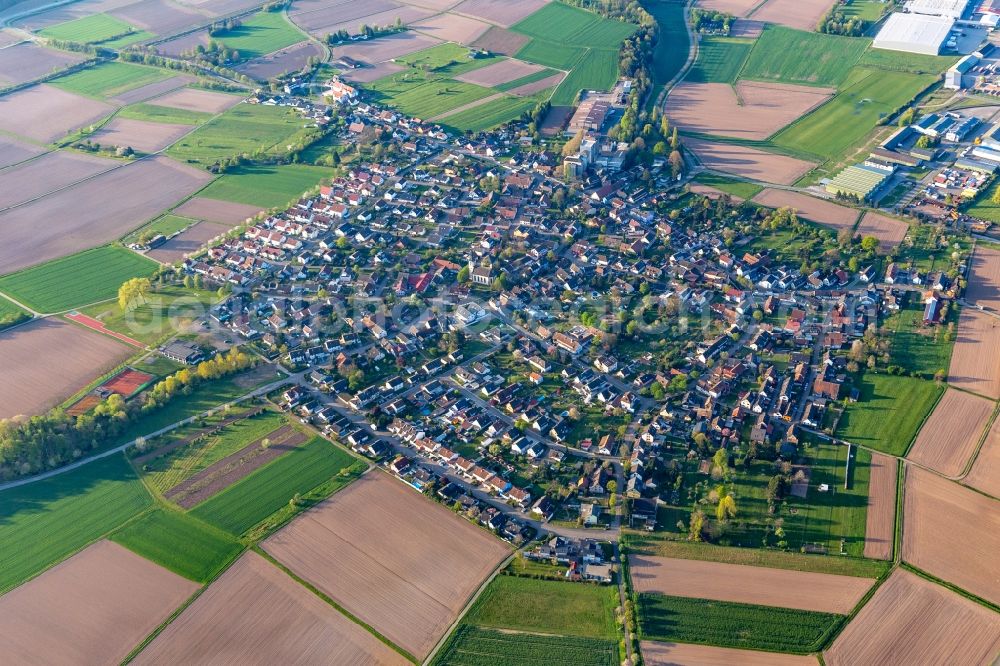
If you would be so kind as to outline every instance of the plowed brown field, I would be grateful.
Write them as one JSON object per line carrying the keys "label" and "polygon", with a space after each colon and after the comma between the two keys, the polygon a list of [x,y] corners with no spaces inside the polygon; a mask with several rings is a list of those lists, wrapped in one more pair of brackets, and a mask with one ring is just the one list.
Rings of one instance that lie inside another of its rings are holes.
{"label": "plowed brown field", "polygon": [[921,429],[908,455],[908,459],[937,471],[949,477],[957,477],[964,471],[966,464],[974,453],[994,408],[994,402],[981,397],[949,388],[945,393]]}
{"label": "plowed brown field", "polygon": [[28,88],[0,97],[0,129],[44,143],[49,143],[64,136],[67,132],[90,124],[110,114],[115,108],[102,102],[96,101],[43,84]]}
{"label": "plowed brown field", "polygon": [[990,663],[1000,649],[1000,617],[988,609],[903,569],[897,569],[859,613],[847,626],[824,656],[827,666],[855,666],[881,664],[941,664],[985,665]]}
{"label": "plowed brown field", "polygon": [[466,0],[455,7],[451,12],[477,17],[506,28],[518,22],[547,4],[549,0]]}
{"label": "plowed brown field", "polygon": [[885,250],[894,248],[900,244],[906,235],[909,226],[906,222],[868,210],[863,216],[855,234],[862,236],[873,236],[880,241],[880,249]]}
{"label": "plowed brown field", "polygon": [[859,216],[858,210],[796,192],[767,188],[753,198],[754,202],[773,208],[790,207],[796,210],[799,217],[838,229],[852,229]]}
{"label": "plowed brown field", "polygon": [[780,24],[800,30],[813,31],[831,6],[835,4],[835,0],[768,0],[764,5],[753,13],[752,17],[756,20]]}
{"label": "plowed brown field", "polygon": [[176,215],[233,226],[241,224],[261,211],[259,207],[246,204],[228,202],[200,197],[193,197],[173,211]]}
{"label": "plowed brown field", "polygon": [[962,308],[949,370],[948,384],[995,399],[1000,397],[1000,321],[992,316],[971,307]]}
{"label": "plowed brown field", "polygon": [[445,13],[434,16],[411,24],[409,28],[445,41],[451,41],[467,45],[472,43],[486,32],[491,27],[488,23],[475,19],[458,15]]}
{"label": "plowed brown field", "polygon": [[977,246],[971,260],[971,271],[966,292],[966,299],[971,302],[995,310],[1000,309],[1000,250],[983,246]]}
{"label": "plowed brown field", "polygon": [[964,479],[964,483],[1000,499],[1000,418],[997,418],[992,425],[969,473]]}
{"label": "plowed brown field", "polygon": [[650,666],[750,666],[817,666],[816,657],[805,655],[794,655],[716,647],[704,645],[642,641],[641,650],[644,662]]}
{"label": "plowed brown field", "polygon": [[869,493],[866,522],[864,557],[887,560],[892,556],[896,507],[896,495],[898,462],[896,458],[872,452],[869,482]]}
{"label": "plowed brown field", "polygon": [[688,139],[684,143],[708,169],[729,173],[764,182],[782,184],[791,184],[815,167],[814,163],[745,146],[697,139]]}

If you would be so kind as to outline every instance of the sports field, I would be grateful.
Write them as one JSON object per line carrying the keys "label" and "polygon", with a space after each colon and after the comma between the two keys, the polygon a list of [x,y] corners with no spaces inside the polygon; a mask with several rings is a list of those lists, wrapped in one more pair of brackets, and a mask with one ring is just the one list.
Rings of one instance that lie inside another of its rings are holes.
{"label": "sports field", "polygon": [[0,278],[0,290],[39,312],[48,313],[61,312],[76,307],[116,297],[118,289],[129,278],[149,276],[157,269],[156,263],[120,246],[105,246],[53,261]]}
{"label": "sports field", "polygon": [[95,14],[90,16],[61,23],[43,29],[38,33],[45,38],[82,43],[100,43],[135,32],[135,28],[126,22],[106,14]]}
{"label": "sports field", "polygon": [[303,130],[303,122],[300,114],[290,109],[273,106],[238,104],[182,139],[168,149],[169,155],[182,161],[209,165],[219,160],[236,156],[242,153],[271,155],[285,153],[285,145],[295,143],[297,137]]}
{"label": "sports field", "polygon": [[82,313],[97,320],[109,330],[125,335],[144,344],[154,345],[170,335],[189,331],[196,317],[203,316],[217,299],[216,291],[186,289],[181,287],[164,286],[152,291],[145,299],[131,304],[127,310],[122,310],[117,299],[104,301],[81,309]]}
{"label": "sports field", "polygon": [[239,167],[227,173],[206,187],[199,195],[208,198],[269,208],[283,207],[296,200],[305,192],[315,187],[323,178],[329,178],[332,174],[330,169],[315,166],[298,164],[268,165]]}
{"label": "sports field", "polygon": [[121,454],[93,462],[75,470],[21,487],[0,492],[0,593],[7,590],[114,529],[150,505],[151,499]]}
{"label": "sports field", "polygon": [[306,39],[306,35],[288,21],[283,12],[275,11],[264,11],[243,22],[241,26],[231,30],[218,33],[215,38],[227,47],[238,52],[241,61],[257,58],[302,41]]}
{"label": "sports field", "polygon": [[934,405],[944,389],[933,382],[909,377],[867,373],[859,380],[860,398],[858,402],[848,404],[839,422],[835,435],[844,440],[898,456],[903,455],[916,434],[921,424]]}
{"label": "sports field", "polygon": [[104,62],[92,67],[57,78],[50,83],[62,89],[91,97],[112,97],[125,91],[167,78],[171,75],[165,70],[122,62]]}
{"label": "sports field", "polygon": [[702,83],[734,83],[739,75],[742,68],[754,44],[752,40],[721,37],[706,37],[700,42],[697,60],[685,77],[684,81]]}
{"label": "sports field", "polygon": [[830,87],[836,87],[844,80],[870,43],[867,39],[844,37],[807,32],[773,25],[767,27],[752,49],[738,78]]}

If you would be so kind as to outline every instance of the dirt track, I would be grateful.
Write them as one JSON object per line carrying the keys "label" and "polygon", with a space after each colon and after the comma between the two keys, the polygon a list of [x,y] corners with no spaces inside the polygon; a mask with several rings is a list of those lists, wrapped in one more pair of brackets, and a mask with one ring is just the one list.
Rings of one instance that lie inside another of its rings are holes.
{"label": "dirt track", "polygon": [[971,307],[966,307],[961,310],[956,338],[949,369],[948,384],[995,399],[1000,397],[1000,320],[990,315]]}
{"label": "dirt track", "polygon": [[135,658],[134,664],[365,664],[391,666],[407,666],[408,661],[256,553],[248,552],[215,582]]}
{"label": "dirt track", "polygon": [[898,463],[896,458],[872,452],[869,482],[869,493],[866,522],[864,557],[886,560],[892,558],[896,507],[896,494]]}
{"label": "dirt track", "polygon": [[640,593],[653,592],[676,596],[718,600],[841,614],[849,614],[875,581],[865,578],[777,569],[704,561],[632,555],[630,559],[630,572],[636,591]]}
{"label": "dirt track", "polygon": [[881,664],[944,664],[983,665],[990,663],[1000,649],[1000,617],[988,609],[902,569],[897,569],[838,637],[824,655],[827,666],[855,666]]}
{"label": "dirt track", "polygon": [[29,582],[0,598],[0,633],[4,638],[3,661],[8,664],[105,664],[118,663],[197,589],[198,585],[146,560],[117,544],[105,540],[96,543]]}
{"label": "dirt track", "polygon": [[908,459],[937,471],[949,477],[957,477],[964,471],[966,464],[974,453],[994,408],[994,403],[984,398],[949,388],[944,394],[920,431],[908,455]]}

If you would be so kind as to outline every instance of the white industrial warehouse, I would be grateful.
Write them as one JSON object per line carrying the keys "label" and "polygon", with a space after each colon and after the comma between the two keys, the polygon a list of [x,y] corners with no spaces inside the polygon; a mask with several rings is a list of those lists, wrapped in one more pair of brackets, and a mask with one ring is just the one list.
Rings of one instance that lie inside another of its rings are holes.
{"label": "white industrial warehouse", "polygon": [[947,41],[955,20],[949,17],[909,13],[895,13],[890,15],[885,24],[874,39],[873,46],[875,48],[929,55],[938,55]]}

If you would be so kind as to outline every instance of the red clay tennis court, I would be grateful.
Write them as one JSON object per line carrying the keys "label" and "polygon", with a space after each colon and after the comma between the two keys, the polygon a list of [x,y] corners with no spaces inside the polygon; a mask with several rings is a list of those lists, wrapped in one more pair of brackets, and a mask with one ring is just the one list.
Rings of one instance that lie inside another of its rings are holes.
{"label": "red clay tennis court", "polygon": [[100,386],[100,389],[127,397],[135,393],[138,389],[152,380],[155,376],[129,368],[126,369]]}

